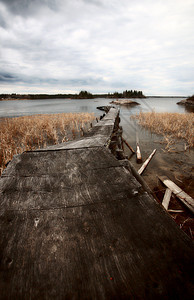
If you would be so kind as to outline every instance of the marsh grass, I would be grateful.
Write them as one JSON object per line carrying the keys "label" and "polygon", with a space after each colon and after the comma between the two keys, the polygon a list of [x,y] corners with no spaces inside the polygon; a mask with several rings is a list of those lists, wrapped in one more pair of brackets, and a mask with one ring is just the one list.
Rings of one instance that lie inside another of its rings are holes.
{"label": "marsh grass", "polygon": [[67,141],[83,135],[83,130],[87,130],[89,127],[91,122],[95,119],[94,114],[84,113],[75,114],[71,113],[61,113],[63,114],[42,115],[28,116],[13,118],[2,118],[0,121],[0,136],[1,140],[0,151],[0,175],[7,164],[6,163],[12,159],[15,154],[19,154],[25,151],[33,150],[39,148],[44,148],[50,145],[56,144]]}
{"label": "marsh grass", "polygon": [[145,113],[141,112],[137,115],[133,116],[133,118],[137,119],[139,124],[155,133],[160,134],[164,136],[164,141],[167,145],[166,148],[170,149],[171,145],[174,143],[173,138],[182,138],[186,140],[189,148],[194,146],[194,114],[192,113],[183,114],[177,113],[161,113],[151,112]]}

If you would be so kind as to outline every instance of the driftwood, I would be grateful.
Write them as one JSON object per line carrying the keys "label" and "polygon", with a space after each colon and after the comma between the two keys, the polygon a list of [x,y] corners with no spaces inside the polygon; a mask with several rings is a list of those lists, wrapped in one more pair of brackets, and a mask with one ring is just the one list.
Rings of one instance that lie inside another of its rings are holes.
{"label": "driftwood", "polygon": [[123,142],[124,142],[126,146],[130,149],[132,153],[136,153],[135,152],[133,149],[123,137],[121,137],[122,141]]}
{"label": "driftwood", "polygon": [[141,163],[142,162],[142,158],[140,148],[138,143],[137,142],[136,151],[136,158],[138,163]]}
{"label": "driftwood", "polygon": [[141,175],[147,166],[154,155],[156,151],[156,149],[154,149],[154,150],[147,159],[142,165],[140,169],[138,171],[139,174]]}
{"label": "driftwood", "polygon": [[162,176],[158,178],[165,184],[163,185],[165,185],[182,201],[193,214],[194,212],[194,199],[191,197],[186,193],[179,187],[167,177],[166,176]]}
{"label": "driftwood", "polygon": [[181,213],[185,211],[183,210],[177,210],[169,209],[168,212],[173,213]]}
{"label": "driftwood", "polygon": [[172,192],[168,187],[165,192],[164,197],[162,203],[162,204],[167,211],[168,209],[168,207],[170,202],[171,194],[172,196]]}

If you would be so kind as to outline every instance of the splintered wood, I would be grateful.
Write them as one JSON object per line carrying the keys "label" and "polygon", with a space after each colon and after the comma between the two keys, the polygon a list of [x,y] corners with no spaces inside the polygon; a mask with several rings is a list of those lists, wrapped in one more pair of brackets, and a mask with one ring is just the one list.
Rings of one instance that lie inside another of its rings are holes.
{"label": "splintered wood", "polygon": [[170,200],[172,193],[172,192],[168,187],[165,192],[164,198],[163,199],[162,204],[167,211],[168,209],[168,205],[169,207]]}
{"label": "splintered wood", "polygon": [[139,170],[138,171],[139,175],[141,175],[151,160],[154,155],[156,151],[156,150],[155,148],[148,158],[143,164]]}
{"label": "splintered wood", "polygon": [[193,214],[194,212],[194,199],[191,197],[186,193],[172,181],[167,177],[165,176],[160,176],[159,178],[164,184],[165,185],[182,201]]}

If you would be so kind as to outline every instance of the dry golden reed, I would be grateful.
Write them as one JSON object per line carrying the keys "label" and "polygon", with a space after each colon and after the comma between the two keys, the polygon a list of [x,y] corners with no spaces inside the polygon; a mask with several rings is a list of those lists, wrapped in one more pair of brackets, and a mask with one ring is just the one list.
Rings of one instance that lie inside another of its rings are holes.
{"label": "dry golden reed", "polygon": [[183,114],[177,113],[164,113],[148,112],[146,113],[140,112],[140,114],[132,117],[136,118],[138,120],[139,124],[146,128],[149,128],[152,132],[166,136],[167,135],[171,135],[172,137],[181,138],[185,139],[190,147],[194,147],[194,114],[192,113]]}
{"label": "dry golden reed", "polygon": [[0,136],[1,140],[0,151],[0,174],[1,174],[7,162],[13,158],[13,155],[21,153],[24,151],[33,150],[39,148],[45,148],[46,146],[56,144],[67,141],[69,139],[73,139],[81,135],[84,129],[88,129],[91,122],[95,119],[94,114],[84,113],[75,114],[73,113],[61,113],[63,114],[41,115],[28,116],[13,118],[2,118],[0,121]]}

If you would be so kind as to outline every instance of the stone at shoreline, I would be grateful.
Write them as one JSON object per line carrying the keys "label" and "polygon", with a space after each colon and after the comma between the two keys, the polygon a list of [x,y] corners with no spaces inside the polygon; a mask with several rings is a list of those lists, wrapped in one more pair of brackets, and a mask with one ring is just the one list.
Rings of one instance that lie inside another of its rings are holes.
{"label": "stone at shoreline", "polygon": [[132,100],[126,99],[121,99],[117,100],[114,100],[109,103],[120,105],[141,105],[137,102]]}
{"label": "stone at shoreline", "polygon": [[179,102],[176,103],[179,105],[193,106],[194,108],[194,97],[190,97],[190,98],[182,100]]}

